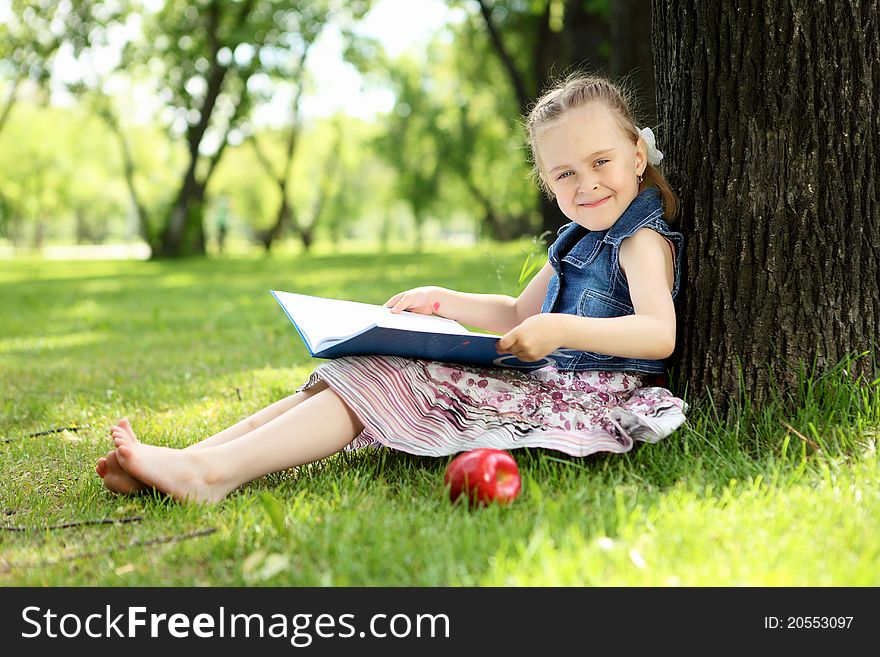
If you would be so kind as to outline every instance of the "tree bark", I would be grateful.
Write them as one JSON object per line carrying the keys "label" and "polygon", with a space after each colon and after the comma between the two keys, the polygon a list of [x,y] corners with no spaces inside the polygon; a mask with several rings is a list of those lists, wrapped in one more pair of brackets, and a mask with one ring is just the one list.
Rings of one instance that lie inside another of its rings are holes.
{"label": "tree bark", "polygon": [[[709,392],[722,403],[743,392],[752,400],[763,400],[777,387],[782,394],[798,390],[801,363],[825,372],[848,356],[874,349],[880,329],[879,255],[880,249],[880,185],[876,182],[880,161],[880,12],[876,0],[853,0],[816,4],[807,0],[772,0],[750,4],[654,0],[654,45],[661,148],[667,153],[666,174],[682,200],[679,227],[686,236],[683,296],[680,300],[678,369],[694,393]],[[848,373],[873,378],[877,372],[876,355],[852,362]]]}

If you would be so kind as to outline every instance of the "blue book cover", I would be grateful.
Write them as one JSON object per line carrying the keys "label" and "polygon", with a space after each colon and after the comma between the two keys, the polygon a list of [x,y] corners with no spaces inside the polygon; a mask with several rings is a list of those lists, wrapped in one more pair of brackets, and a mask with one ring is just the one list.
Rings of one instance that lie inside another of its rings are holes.
{"label": "blue book cover", "polygon": [[390,355],[488,367],[505,367],[528,370],[540,368],[552,363],[554,356],[565,358],[565,353],[555,353],[539,361],[525,362],[510,354],[500,354],[495,350],[499,335],[473,332],[452,320],[437,316],[406,312],[395,314],[387,307],[350,301],[318,297],[272,290],[272,294],[296,329],[312,357],[330,359],[345,356],[370,355]]}

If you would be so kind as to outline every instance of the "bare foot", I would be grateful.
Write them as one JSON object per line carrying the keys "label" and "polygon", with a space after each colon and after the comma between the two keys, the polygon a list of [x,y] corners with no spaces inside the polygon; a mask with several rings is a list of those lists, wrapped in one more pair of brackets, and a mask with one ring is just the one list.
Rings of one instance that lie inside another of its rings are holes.
{"label": "bare foot", "polygon": [[98,475],[102,477],[105,487],[114,493],[131,495],[150,488],[147,485],[133,477],[124,470],[120,464],[115,450],[111,450],[106,456],[99,459],[96,466],[96,471]]}
{"label": "bare foot", "polygon": [[203,450],[184,450],[148,445],[132,440],[125,432],[113,435],[119,464],[131,477],[175,498],[180,501],[216,502],[222,499],[235,486],[228,486],[221,482],[218,477],[213,476],[202,455]]}
{"label": "bare foot", "polygon": [[134,433],[134,429],[131,428],[131,422],[129,422],[127,417],[120,419],[118,424],[114,424],[110,429],[110,435],[115,437],[117,433],[128,436],[134,442],[139,443],[138,437]]}
{"label": "bare foot", "polygon": [[127,415],[119,420],[119,425],[122,429],[128,433],[135,442],[139,442],[139,441],[132,429],[130,422]]}
{"label": "bare foot", "polygon": [[[125,494],[133,494],[148,488],[144,483],[134,478],[123,469],[119,463],[115,450],[109,452],[106,456],[99,459],[96,465],[96,472],[104,481],[104,486],[114,493]],[[111,428],[111,436],[127,436],[132,442],[139,442],[131,427],[128,417],[123,417],[118,423]]]}

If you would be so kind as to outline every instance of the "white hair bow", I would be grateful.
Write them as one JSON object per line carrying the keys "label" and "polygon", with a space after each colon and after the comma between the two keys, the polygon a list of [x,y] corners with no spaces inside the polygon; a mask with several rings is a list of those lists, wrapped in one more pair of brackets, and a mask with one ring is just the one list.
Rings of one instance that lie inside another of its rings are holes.
{"label": "white hair bow", "polygon": [[647,158],[649,163],[655,166],[659,164],[663,159],[663,153],[656,148],[656,141],[654,133],[648,126],[639,130],[639,134],[646,144],[647,150]]}

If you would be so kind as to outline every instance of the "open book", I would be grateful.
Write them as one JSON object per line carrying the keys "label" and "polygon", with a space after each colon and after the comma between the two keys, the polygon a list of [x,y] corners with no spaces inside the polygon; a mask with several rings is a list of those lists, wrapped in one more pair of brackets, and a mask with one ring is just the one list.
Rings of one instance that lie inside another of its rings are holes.
{"label": "open book", "polygon": [[360,355],[392,355],[472,365],[536,369],[552,363],[553,356],[567,357],[561,350],[539,361],[525,362],[510,354],[498,354],[495,346],[500,336],[470,331],[455,321],[437,316],[406,312],[394,315],[388,307],[351,301],[332,299],[278,291],[271,292],[299,333],[312,356],[318,358],[331,358]]}

